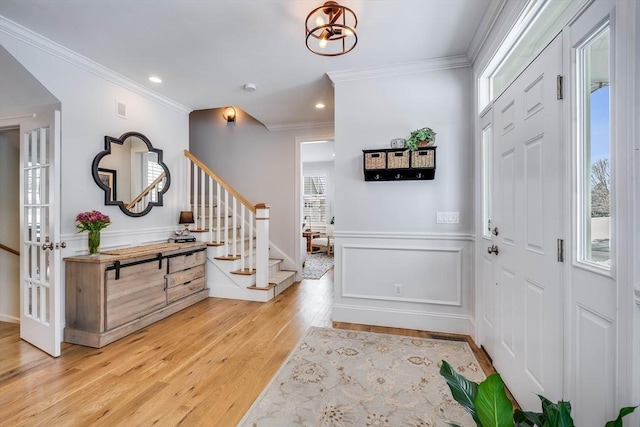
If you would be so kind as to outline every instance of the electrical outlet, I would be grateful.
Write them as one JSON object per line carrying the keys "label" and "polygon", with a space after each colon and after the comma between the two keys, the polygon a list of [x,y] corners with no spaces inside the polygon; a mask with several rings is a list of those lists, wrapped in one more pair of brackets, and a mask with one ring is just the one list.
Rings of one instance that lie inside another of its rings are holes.
{"label": "electrical outlet", "polygon": [[394,287],[394,294],[397,296],[402,295],[402,285],[400,284],[395,284]]}

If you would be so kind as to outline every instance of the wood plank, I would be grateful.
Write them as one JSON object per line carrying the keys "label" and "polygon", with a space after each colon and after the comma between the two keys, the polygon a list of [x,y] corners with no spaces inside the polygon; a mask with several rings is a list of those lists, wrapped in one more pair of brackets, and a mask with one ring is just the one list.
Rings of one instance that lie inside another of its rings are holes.
{"label": "wood plank", "polygon": [[[237,423],[265,387],[310,326],[332,327],[330,318],[333,287],[332,270],[321,280],[305,280],[290,287],[268,303],[209,298],[143,328],[99,349],[64,343],[60,358],[52,358],[19,338],[19,325],[0,323],[0,419],[4,425],[18,426],[29,425],[187,425],[232,426]],[[340,327],[414,336],[427,336],[428,332],[344,324],[335,324]],[[479,349],[472,345],[480,361],[484,357]],[[484,368],[490,367],[485,357]]]}

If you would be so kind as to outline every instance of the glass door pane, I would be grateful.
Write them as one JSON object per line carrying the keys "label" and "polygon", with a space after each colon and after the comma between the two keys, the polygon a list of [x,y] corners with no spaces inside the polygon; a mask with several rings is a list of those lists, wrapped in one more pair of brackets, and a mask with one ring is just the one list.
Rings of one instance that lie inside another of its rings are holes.
{"label": "glass door pane", "polygon": [[609,268],[611,264],[611,191],[610,88],[610,31],[608,24],[597,32],[578,49],[578,66],[579,86],[577,91],[579,108],[578,139],[580,157],[579,194],[579,204],[581,215],[579,237],[580,261],[591,263],[603,268]]}

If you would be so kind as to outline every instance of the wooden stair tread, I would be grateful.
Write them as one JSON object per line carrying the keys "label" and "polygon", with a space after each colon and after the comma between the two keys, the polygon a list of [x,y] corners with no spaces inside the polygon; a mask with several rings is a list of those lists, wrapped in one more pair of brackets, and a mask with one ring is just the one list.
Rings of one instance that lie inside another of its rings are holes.
{"label": "wooden stair tread", "polygon": [[269,278],[269,283],[272,284],[276,285],[291,277],[295,275],[296,273],[295,271],[285,270],[280,270],[272,274]]}
{"label": "wooden stair tread", "polygon": [[234,261],[240,259],[242,258],[239,256],[227,255],[229,256],[224,256],[214,257],[215,261],[216,260]]}
{"label": "wooden stair tread", "polygon": [[268,286],[263,288],[261,287],[257,287],[255,284],[251,286],[247,287],[247,289],[262,290],[266,291],[269,290],[273,289],[276,285],[276,284],[271,283],[270,282]]}
{"label": "wooden stair tread", "polygon": [[252,275],[256,273],[256,270],[254,269],[239,269],[230,272],[231,274],[246,275]]}

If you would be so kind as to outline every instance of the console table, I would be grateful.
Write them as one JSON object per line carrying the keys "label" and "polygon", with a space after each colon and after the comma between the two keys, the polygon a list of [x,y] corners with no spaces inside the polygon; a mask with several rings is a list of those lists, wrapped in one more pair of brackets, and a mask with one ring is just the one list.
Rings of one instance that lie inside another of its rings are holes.
{"label": "console table", "polygon": [[201,242],[189,243],[168,243],[148,245],[103,252],[99,254],[65,258],[66,274],[65,284],[66,288],[66,326],[64,330],[64,341],[99,348],[179,311],[208,297],[205,276],[206,244]]}

